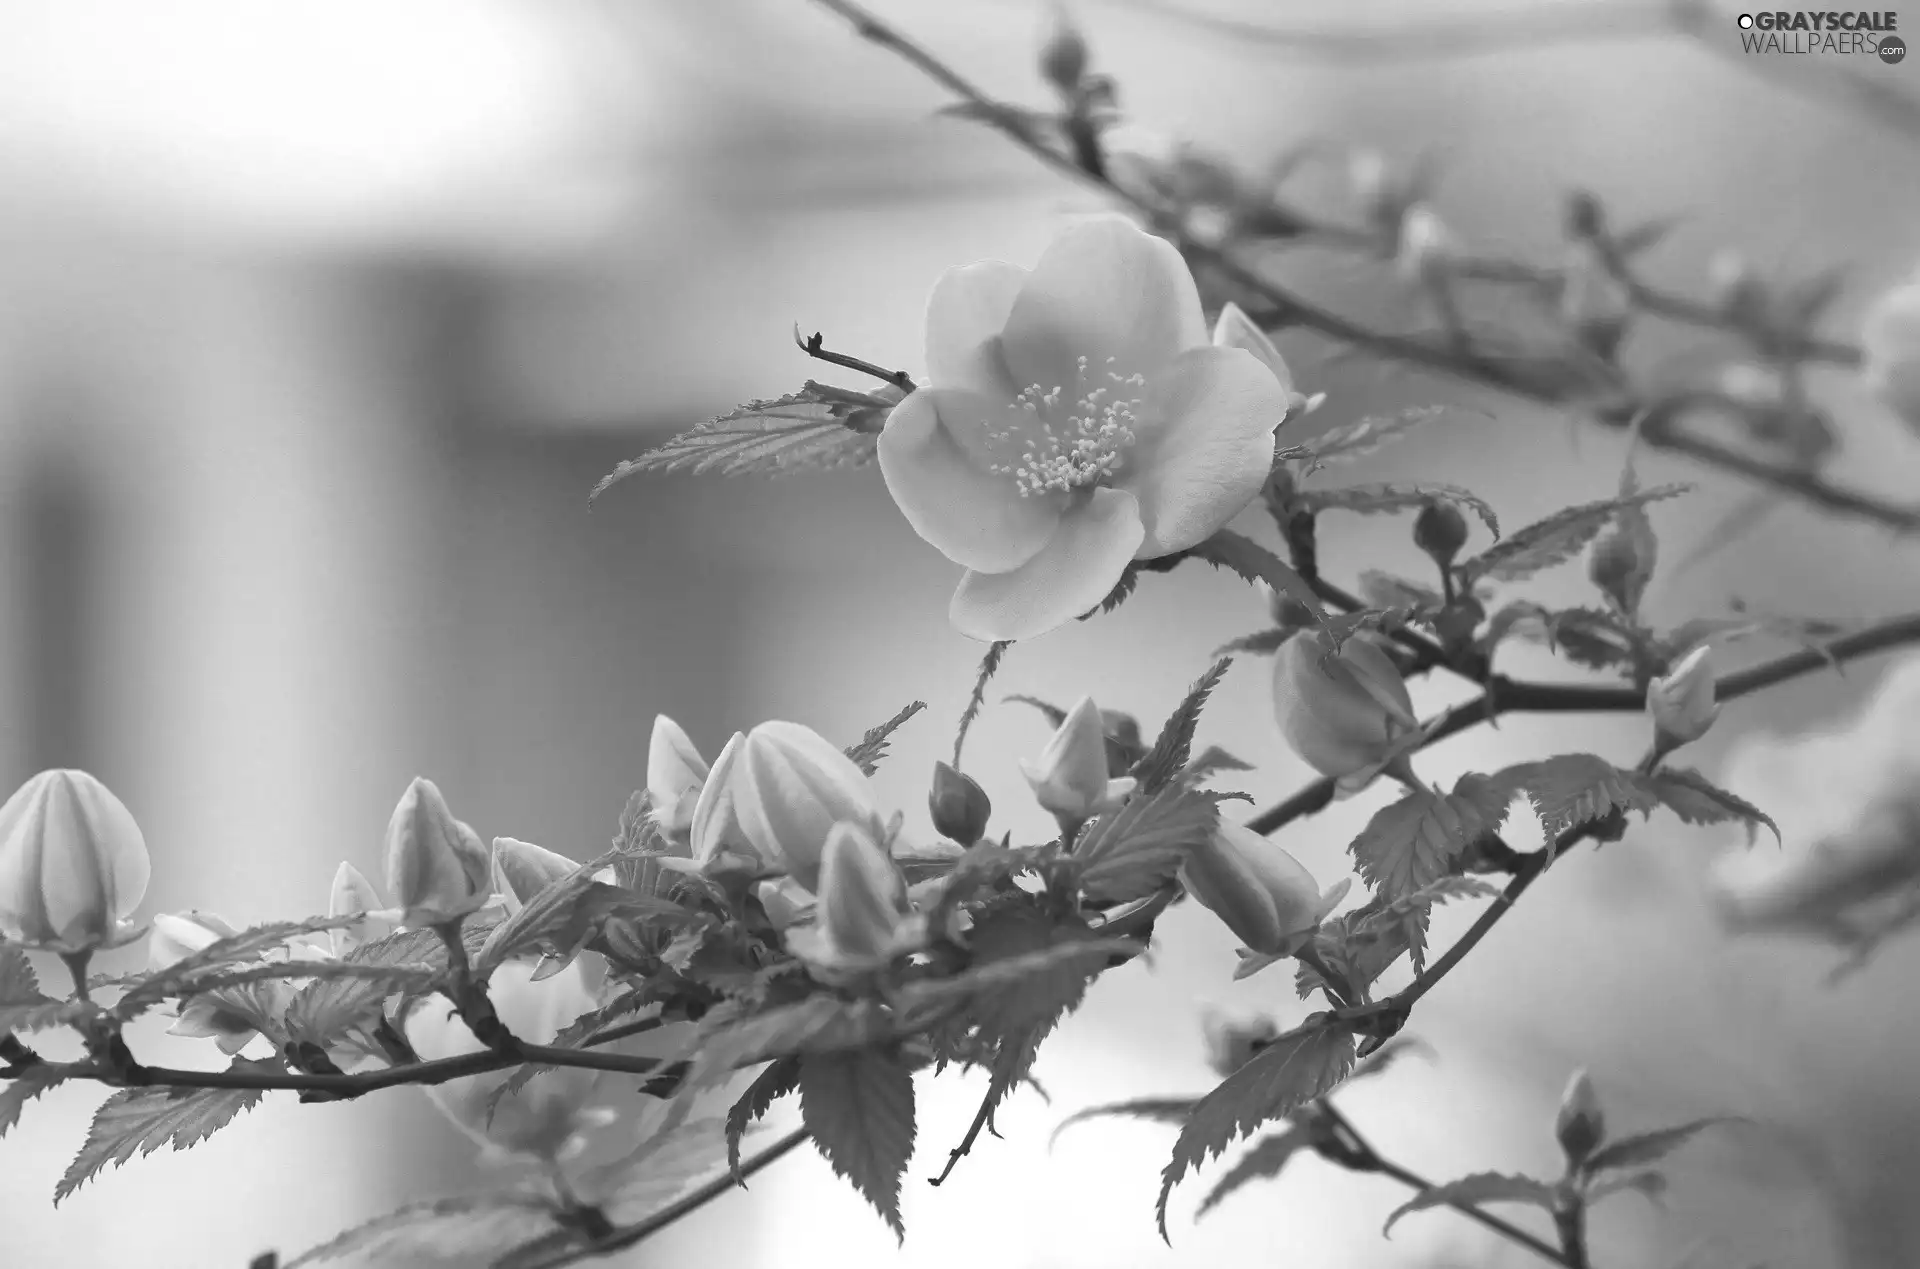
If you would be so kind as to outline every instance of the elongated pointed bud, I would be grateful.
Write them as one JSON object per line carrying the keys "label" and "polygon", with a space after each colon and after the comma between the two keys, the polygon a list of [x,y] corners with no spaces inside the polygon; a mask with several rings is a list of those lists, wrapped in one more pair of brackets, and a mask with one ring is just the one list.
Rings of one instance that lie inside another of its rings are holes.
{"label": "elongated pointed bud", "polygon": [[668,837],[684,837],[690,832],[695,808],[710,769],[684,730],[668,716],[660,715],[655,718],[648,754],[647,787],[655,823]]}
{"label": "elongated pointed bud", "polygon": [[1273,693],[1276,717],[1285,738],[1299,756],[1322,774],[1336,779],[1365,778],[1391,759],[1419,727],[1403,677],[1388,655],[1362,633],[1348,638],[1334,656],[1330,639],[1324,630],[1306,629],[1292,636],[1276,653]]}
{"label": "elongated pointed bud", "polygon": [[[562,1067],[537,1074],[518,1091],[495,1100],[495,1095],[513,1073],[504,1071],[465,1077],[426,1087],[427,1096],[456,1126],[497,1153],[543,1160],[564,1159],[577,1150],[585,1132],[608,1118],[592,1108],[601,1072]],[[487,993],[497,1016],[514,1037],[532,1044],[550,1044],[562,1030],[600,1004],[588,986],[583,958],[542,979],[533,960],[512,960],[497,968],[488,979]],[[481,1052],[485,1047],[442,996],[421,999],[407,1015],[402,1031],[422,1059],[435,1060]]]}
{"label": "elongated pointed bud", "polygon": [[1019,763],[1041,806],[1063,820],[1082,821],[1118,806],[1136,787],[1133,778],[1110,778],[1104,717],[1091,697],[1083,697],[1056,731],[1037,761]]}
{"label": "elongated pointed bud", "polygon": [[757,861],[752,857],[735,810],[740,781],[738,759],[745,740],[745,733],[735,733],[723,748],[703,782],[690,821],[691,864],[711,871],[728,869],[737,863],[748,871],[758,871]]}
{"label": "elongated pointed bud", "polygon": [[1203,1016],[1202,1025],[1209,1067],[1223,1079],[1234,1074],[1280,1034],[1278,1026],[1271,1017],[1242,1018],[1209,1009]]}
{"label": "elongated pointed bud", "polygon": [[397,929],[399,913],[383,910],[382,898],[372,882],[351,863],[343,861],[336,873],[330,889],[328,912],[329,917],[340,917],[358,913],[366,914],[363,919],[352,926],[331,931],[328,938],[335,958],[344,957],[357,947],[389,936]]}
{"label": "elongated pointed bud", "polygon": [[516,912],[547,886],[572,875],[580,867],[574,860],[534,844],[507,837],[498,837],[492,843],[492,883],[494,890],[503,896],[509,914]]}
{"label": "elongated pointed bud", "polygon": [[768,869],[783,869],[805,888],[818,892],[822,853],[833,826],[844,821],[860,825],[877,839],[885,835],[870,783],[860,768],[839,749],[812,730],[794,722],[762,722],[745,736],[737,758],[735,810],[740,830],[755,857]]}
{"label": "elongated pointed bud", "polygon": [[1911,430],[1920,435],[1920,273],[1885,293],[1868,311],[1861,330],[1863,358],[1862,374],[1867,387]]}
{"label": "elongated pointed bud", "polygon": [[972,846],[984,836],[992,811],[990,799],[978,783],[944,762],[936,762],[929,798],[929,808],[934,828],[943,836],[964,846]]}
{"label": "elongated pointed bud", "polygon": [[1563,1096],[1556,1122],[1556,1136],[1568,1161],[1576,1166],[1584,1162],[1605,1139],[1604,1116],[1596,1093],[1586,1070],[1580,1070],[1574,1074]]}
{"label": "elongated pointed bud", "polygon": [[785,933],[812,915],[816,906],[816,897],[788,876],[756,883],[754,894],[775,930],[781,933]]}
{"label": "elongated pointed bud", "polygon": [[1442,570],[1448,569],[1467,539],[1468,527],[1462,513],[1450,502],[1434,499],[1426,502],[1413,525],[1413,538],[1416,546],[1431,557]]}
{"label": "elongated pointed bud", "polygon": [[79,770],[48,770],[27,781],[0,808],[0,937],[31,947],[70,955],[118,945],[138,934],[126,921],[143,898],[150,876],[150,862],[143,836],[130,811],[96,777]]}
{"label": "elongated pointed bud", "polygon": [[834,957],[851,962],[885,960],[896,947],[901,925],[911,912],[904,877],[883,848],[858,824],[844,823],[834,826],[823,851],[818,897],[815,912],[815,927]]}
{"label": "elongated pointed bud", "polygon": [[1655,678],[1649,683],[1646,700],[1648,713],[1654,721],[1657,745],[1664,751],[1698,739],[1708,731],[1717,716],[1716,681],[1709,647],[1702,645],[1690,653],[1665,675]]}
{"label": "elongated pointed bud", "polygon": [[1324,893],[1307,870],[1290,854],[1265,837],[1241,825],[1222,821],[1207,841],[1189,851],[1179,870],[1180,881],[1195,900],[1218,916],[1250,951],[1271,956],[1289,956],[1306,944],[1325,917],[1347,892],[1352,880],[1346,877]]}
{"label": "elongated pointed bud", "polygon": [[387,888],[409,925],[429,925],[453,922],[481,908],[491,896],[491,861],[488,849],[469,825],[455,819],[436,785],[418,776],[404,793],[390,821],[386,841]]}
{"label": "elongated pointed bud", "polygon": [[1064,94],[1071,96],[1082,84],[1090,59],[1088,44],[1063,4],[1054,4],[1049,23],[1049,31],[1039,55],[1039,68],[1042,76]]}

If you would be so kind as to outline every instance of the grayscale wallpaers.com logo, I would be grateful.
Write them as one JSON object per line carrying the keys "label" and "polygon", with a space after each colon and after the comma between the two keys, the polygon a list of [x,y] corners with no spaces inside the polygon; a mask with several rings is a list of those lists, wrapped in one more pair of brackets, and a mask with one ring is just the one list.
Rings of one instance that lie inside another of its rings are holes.
{"label": "grayscale wallpaers.com logo", "polygon": [[1897,13],[1892,11],[1871,12],[1853,11],[1843,12],[1775,11],[1739,15],[1737,22],[1745,50],[1750,53],[1783,54],[1837,53],[1870,55],[1889,65],[1901,63],[1906,54],[1905,44],[1897,34]]}

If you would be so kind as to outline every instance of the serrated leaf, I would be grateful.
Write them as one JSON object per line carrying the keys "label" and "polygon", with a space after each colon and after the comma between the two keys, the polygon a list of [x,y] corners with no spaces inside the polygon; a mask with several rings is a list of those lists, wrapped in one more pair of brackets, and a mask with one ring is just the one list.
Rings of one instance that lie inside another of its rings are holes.
{"label": "serrated leaf", "polygon": [[1118,810],[1102,816],[1084,831],[1073,851],[1079,883],[1087,898],[1102,904],[1124,903],[1149,896],[1171,879],[1189,850],[1206,842],[1218,823],[1218,806],[1207,796],[1174,785],[1148,795],[1134,795]]}
{"label": "serrated leaf", "polygon": [[818,1148],[836,1173],[848,1179],[870,1202],[904,1243],[904,1227],[900,1210],[900,1184],[912,1152],[915,1136],[915,1104],[912,1074],[896,1054],[871,1048],[830,1054],[808,1054],[800,1059],[799,1085],[803,1120]]}
{"label": "serrated leaf", "polygon": [[1237,1190],[1254,1181],[1276,1177],[1293,1157],[1303,1150],[1312,1152],[1313,1144],[1310,1134],[1300,1126],[1290,1126],[1279,1132],[1266,1134],[1244,1155],[1229,1170],[1206,1195],[1196,1212],[1196,1219],[1202,1217]]}
{"label": "serrated leaf", "polygon": [[1057,1125],[1050,1139],[1049,1148],[1069,1126],[1099,1118],[1131,1118],[1169,1124],[1182,1124],[1199,1102],[1199,1098],[1142,1098],[1087,1107],[1068,1116]]}
{"label": "serrated leaf", "polygon": [[1214,649],[1209,655],[1217,658],[1244,653],[1255,655],[1273,655],[1295,632],[1290,629],[1275,627],[1237,637]]}
{"label": "serrated leaf", "polygon": [[1242,772],[1255,770],[1252,765],[1217,746],[1210,746],[1198,756],[1190,760],[1179,777],[1183,783],[1193,785],[1222,772]]}
{"label": "serrated leaf", "polygon": [[1573,558],[1624,510],[1689,492],[1691,486],[1674,484],[1622,497],[1567,508],[1521,529],[1475,557],[1456,566],[1461,577],[1469,583],[1482,578],[1497,581],[1517,581]]}
{"label": "serrated leaf", "polygon": [[784,1058],[770,1064],[760,1072],[727,1113],[725,1125],[726,1161],[735,1181],[744,1188],[745,1181],[740,1172],[740,1147],[742,1139],[749,1128],[765,1115],[775,1101],[794,1092],[799,1086],[801,1063],[798,1058]]}
{"label": "serrated leaf", "polygon": [[270,923],[247,929],[219,940],[157,972],[127,979],[128,989],[111,1011],[116,1018],[127,1021],[166,999],[178,995],[197,978],[223,966],[251,960],[297,936],[345,928],[361,920],[358,916],[322,917],[298,921]]}
{"label": "serrated leaf", "polygon": [[1478,787],[1464,781],[1449,795],[1416,789],[1376,813],[1351,846],[1361,876],[1384,904],[1410,896],[1448,875],[1468,845],[1495,825],[1505,810],[1505,801],[1495,809]]}
{"label": "serrated leaf", "polygon": [[1584,1167],[1590,1176],[1604,1171],[1637,1168],[1656,1163],[1706,1129],[1742,1121],[1733,1116],[1705,1118],[1666,1128],[1617,1139],[1605,1144],[1587,1159]]}
{"label": "serrated leaf", "polygon": [[1473,512],[1485,525],[1496,540],[1501,536],[1497,516],[1489,504],[1471,492],[1455,486],[1441,484],[1417,485],[1374,484],[1336,489],[1320,489],[1301,492],[1295,496],[1301,508],[1310,511],[1344,510],[1361,514],[1380,514],[1422,509],[1429,501],[1447,503]]}
{"label": "serrated leaf", "polygon": [[43,1014],[60,1003],[42,993],[31,963],[21,948],[9,943],[0,943],[0,1036],[12,1031],[33,1029],[20,1019]]}
{"label": "serrated leaf", "polygon": [[1187,1173],[1225,1152],[1229,1145],[1264,1123],[1289,1116],[1326,1093],[1347,1076],[1355,1060],[1353,1031],[1326,1015],[1317,1015],[1301,1027],[1275,1040],[1200,1101],[1185,1123],[1164,1171],[1155,1214],[1163,1239],[1167,1238],[1167,1209],[1172,1190]]}
{"label": "serrated leaf", "polygon": [[717,1119],[707,1118],[667,1131],[651,1132],[639,1150],[614,1164],[586,1173],[579,1188],[597,1198],[597,1205],[616,1226],[627,1227],[643,1223],[724,1169],[725,1144],[722,1125]]}
{"label": "serrated leaf", "polygon": [[1627,1192],[1637,1192],[1655,1207],[1663,1207],[1667,1183],[1665,1176],[1657,1170],[1617,1174],[1595,1180],[1585,1188],[1585,1201],[1590,1206],[1616,1194]]}
{"label": "serrated leaf", "polygon": [[436,972],[415,966],[352,966],[374,972],[363,976],[322,978],[301,988],[289,1003],[284,1014],[284,1024],[290,1039],[314,1043],[324,1047],[360,1025],[378,1023],[385,1003],[392,995],[424,988]]}
{"label": "serrated leaf", "polygon": [[[261,1100],[262,1092],[256,1089],[125,1089],[112,1095],[94,1115],[86,1141],[53,1193],[55,1206],[109,1164],[121,1167],[137,1154],[149,1155],[165,1144],[181,1151],[201,1142]],[[235,1058],[229,1069],[237,1073],[279,1073],[284,1069],[279,1061]]]}
{"label": "serrated leaf", "polygon": [[1530,1204],[1551,1212],[1553,1208],[1554,1189],[1551,1185],[1535,1178],[1487,1172],[1475,1174],[1425,1190],[1393,1211],[1383,1227],[1383,1235],[1388,1235],[1399,1219],[1413,1212],[1457,1204],[1473,1206],[1491,1202],[1514,1202]]}
{"label": "serrated leaf", "polygon": [[1277,594],[1284,594],[1299,602],[1323,624],[1326,619],[1325,612],[1312,588],[1298,572],[1272,552],[1242,535],[1222,529],[1188,552],[1190,557],[1230,571],[1250,582],[1264,582]]}
{"label": "serrated leaf", "polygon": [[1513,794],[1523,792],[1530,796],[1544,825],[1553,836],[1619,811],[1646,813],[1659,804],[1636,773],[1623,770],[1593,754],[1568,754],[1510,767],[1489,777],[1476,777],[1476,786],[1496,798],[1506,796],[1500,808],[1502,817]]}
{"label": "serrated leaf", "polygon": [[1333,428],[1305,444],[1311,455],[1308,470],[1357,459],[1373,453],[1417,428],[1435,421],[1448,413],[1449,407],[1430,405],[1409,408],[1389,415],[1373,415]]}
{"label": "serrated leaf", "polygon": [[827,1052],[857,1048],[894,1035],[894,1020],[879,1003],[868,1000],[842,1000],[820,995],[744,1017],[714,1011],[698,1040],[687,1072],[676,1095],[685,1099],[723,1082],[737,1068],[803,1052]]}
{"label": "serrated leaf", "polygon": [[535,1236],[554,1231],[557,1213],[552,1201],[530,1192],[452,1197],[412,1204],[353,1228],[285,1263],[282,1269],[297,1269],[350,1257],[365,1265],[473,1262],[476,1257],[492,1257]]}
{"label": "serrated leaf", "polygon": [[1772,818],[1744,799],[1713,784],[1697,771],[1689,768],[1665,767],[1652,774],[1638,777],[1640,783],[1660,805],[1672,810],[1685,823],[1699,825],[1741,821],[1749,827],[1749,842],[1757,835],[1758,827],[1763,825],[1773,832],[1777,841],[1781,839],[1780,829]]}
{"label": "serrated leaf", "polygon": [[607,922],[616,918],[644,923],[651,928],[689,928],[705,924],[708,918],[663,898],[644,895],[596,880],[592,866],[584,866],[544,887],[511,916],[494,929],[472,964],[475,975],[485,975],[513,957],[538,949],[567,959],[585,945]]}
{"label": "serrated leaf", "polygon": [[845,750],[846,755],[868,776],[874,775],[880,760],[886,756],[890,737],[901,726],[927,707],[924,701],[914,700],[885,722],[868,730],[859,742]]}
{"label": "serrated leaf", "polygon": [[1192,684],[1180,703],[1164,724],[1152,748],[1139,760],[1130,773],[1144,793],[1155,793],[1169,785],[1177,778],[1189,759],[1192,740],[1206,702],[1232,664],[1231,659],[1222,657],[1218,660]]}
{"label": "serrated leaf", "polygon": [[872,461],[886,417],[905,395],[891,385],[871,394],[809,382],[799,392],[775,399],[753,401],[679,434],[634,459],[622,462],[596,485],[589,497],[590,504],[617,482],[636,474],[778,474],[798,470],[819,470],[860,466]]}
{"label": "serrated leaf", "polygon": [[1439,592],[1429,587],[1376,569],[1363,571],[1359,578],[1359,594],[1368,607],[1378,609],[1403,608],[1418,611],[1436,611],[1445,606],[1445,600]]}
{"label": "serrated leaf", "polygon": [[0,1083],[0,1138],[4,1136],[18,1121],[27,1103],[67,1079],[65,1068],[59,1064],[39,1061],[28,1066],[18,1074]]}

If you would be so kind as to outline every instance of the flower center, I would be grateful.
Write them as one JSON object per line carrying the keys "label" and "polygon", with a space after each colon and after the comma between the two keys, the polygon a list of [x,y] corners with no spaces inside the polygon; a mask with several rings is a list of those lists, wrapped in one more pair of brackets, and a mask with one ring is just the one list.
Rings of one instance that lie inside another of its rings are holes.
{"label": "flower center", "polygon": [[1087,357],[1080,357],[1071,393],[1063,386],[1028,385],[1006,406],[1010,416],[1004,427],[988,433],[988,448],[1002,460],[991,465],[990,471],[1012,477],[1022,497],[1097,485],[1116,475],[1135,436],[1136,414],[1144,399],[1145,377],[1119,375],[1112,357],[1096,370]]}

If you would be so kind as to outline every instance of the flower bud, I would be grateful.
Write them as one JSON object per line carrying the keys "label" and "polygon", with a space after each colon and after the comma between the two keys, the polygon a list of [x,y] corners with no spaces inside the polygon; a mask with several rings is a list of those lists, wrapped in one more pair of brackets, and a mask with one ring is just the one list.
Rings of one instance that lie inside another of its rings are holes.
{"label": "flower bud", "polygon": [[775,721],[760,724],[747,734],[736,759],[734,812],[747,845],[766,868],[783,869],[805,888],[818,893],[822,853],[832,828],[840,822],[855,822],[876,839],[885,836],[870,783],[861,769],[838,748],[802,724]]}
{"label": "flower bud", "polygon": [[1337,779],[1364,782],[1402,751],[1408,737],[1419,730],[1406,686],[1396,666],[1383,650],[1362,633],[1348,638],[1334,656],[1329,635],[1323,630],[1311,627],[1293,635],[1276,653],[1273,693],[1276,716],[1284,737],[1299,756],[1320,773]]}
{"label": "flower bud", "polygon": [[1054,733],[1037,762],[1020,761],[1021,768],[1042,807],[1063,820],[1081,821],[1119,806],[1133,791],[1136,783],[1132,778],[1110,779],[1104,718],[1091,697],[1083,697]]}
{"label": "flower bud", "polygon": [[1579,1070],[1573,1076],[1563,1096],[1556,1120],[1556,1136],[1569,1162],[1577,1166],[1585,1161],[1604,1140],[1604,1116],[1596,1093],[1586,1070]]}
{"label": "flower bud", "polygon": [[1223,1079],[1234,1074],[1281,1033],[1271,1017],[1237,1018],[1218,1011],[1210,1010],[1203,1015],[1202,1026],[1209,1067]]}
{"label": "flower bud", "polygon": [[1319,925],[1345,895],[1352,881],[1346,877],[1323,894],[1309,872],[1292,856],[1269,839],[1241,825],[1222,821],[1207,841],[1191,849],[1180,867],[1180,881],[1194,899],[1219,917],[1250,951],[1265,956],[1289,956],[1305,945]]}
{"label": "flower bud", "polygon": [[1413,538],[1416,546],[1431,557],[1441,569],[1447,569],[1467,539],[1468,528],[1463,515],[1452,503],[1433,498],[1425,503],[1413,526]]}
{"label": "flower bud", "polygon": [[1417,281],[1435,276],[1454,251],[1454,239],[1450,231],[1431,208],[1421,204],[1408,208],[1401,220],[1397,267],[1408,280]]}
{"label": "flower bud", "polygon": [[1690,653],[1664,676],[1654,678],[1648,685],[1646,704],[1656,728],[1656,742],[1663,751],[1698,739],[1708,731],[1719,712],[1714,693],[1716,684],[1709,646],[1701,645]]}
{"label": "flower bud", "polygon": [[1588,558],[1588,578],[1612,601],[1618,610],[1630,616],[1636,612],[1651,576],[1654,560],[1642,547],[1651,540],[1646,534],[1635,534],[1623,529],[1614,529],[1597,539]]}
{"label": "flower bud", "polygon": [[1063,93],[1071,95],[1081,84],[1090,60],[1087,42],[1062,5],[1056,5],[1052,16],[1050,33],[1043,45],[1039,59],[1039,68],[1043,77]]}
{"label": "flower bud", "polygon": [[[496,1092],[514,1073],[503,1071],[459,1078],[425,1088],[427,1095],[456,1126],[494,1153],[545,1160],[563,1159],[578,1150],[586,1130],[608,1121],[606,1113],[590,1110],[600,1072],[574,1068],[559,1068],[538,1073],[519,1090],[494,1102]],[[514,1037],[532,1044],[550,1044],[565,1027],[600,1005],[587,983],[586,969],[579,959],[547,977],[536,978],[536,961],[521,958],[499,966],[489,977],[486,990],[497,1016]],[[408,1012],[402,1030],[419,1057],[430,1061],[479,1052],[485,1048],[444,997],[435,996],[420,1001]]]}
{"label": "flower bud", "polygon": [[340,917],[358,913],[368,914],[353,926],[330,931],[329,944],[334,958],[344,957],[357,947],[389,936],[397,930],[399,914],[394,911],[382,911],[381,897],[369,879],[350,863],[342,861],[331,886],[328,913],[329,917]]}
{"label": "flower bud", "polygon": [[832,968],[841,969],[880,965],[912,942],[912,911],[904,878],[888,854],[860,825],[842,822],[834,826],[823,851],[814,923],[810,930],[794,930],[789,937],[797,955]]}
{"label": "flower bud", "polygon": [[516,912],[547,886],[574,874],[581,867],[576,861],[536,845],[508,837],[498,837],[492,842],[491,873],[493,890],[505,897],[505,908],[509,915]]}
{"label": "flower bud", "polygon": [[424,777],[416,777],[402,796],[389,823],[386,842],[387,887],[409,924],[430,925],[453,922],[485,906],[491,895],[491,863],[488,850],[471,827],[455,818],[437,787]]}
{"label": "flower bud", "polygon": [[944,762],[936,762],[929,800],[929,807],[933,826],[942,836],[969,847],[979,841],[986,831],[992,811],[990,799],[978,783]]}
{"label": "flower bud", "polygon": [[143,899],[151,871],[143,835],[128,809],[97,778],[78,770],[48,770],[27,781],[0,808],[0,937],[31,947],[70,955],[121,944],[138,935],[125,921]]}
{"label": "flower bud", "polygon": [[161,914],[154,917],[148,938],[148,968],[150,972],[159,972],[238,932],[231,924],[214,914],[193,911],[182,914]]}
{"label": "flower bud", "polygon": [[1863,377],[1868,388],[1912,430],[1920,434],[1920,274],[1882,295],[1869,311],[1862,326]]}
{"label": "flower bud", "polygon": [[684,837],[691,829],[693,814],[710,769],[683,729],[666,715],[658,715],[654,722],[648,755],[647,786],[655,824],[669,837]]}

